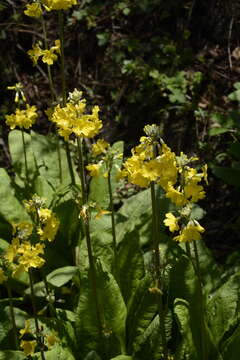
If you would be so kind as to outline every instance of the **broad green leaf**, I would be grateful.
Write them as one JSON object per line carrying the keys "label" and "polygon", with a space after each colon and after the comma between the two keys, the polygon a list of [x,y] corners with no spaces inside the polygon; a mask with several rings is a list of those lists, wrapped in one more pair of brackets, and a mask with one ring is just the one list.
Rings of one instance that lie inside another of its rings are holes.
{"label": "broad green leaf", "polygon": [[23,221],[27,221],[31,222],[30,218],[26,212],[23,206],[18,200],[15,196],[15,192],[13,187],[11,185],[11,180],[6,171],[2,168],[0,170],[0,200],[1,198],[0,205],[0,213],[3,218],[10,223],[17,223]]}
{"label": "broad green leaf", "polygon": [[101,359],[95,351],[90,351],[86,356],[84,359],[85,360],[101,360]]}
{"label": "broad green leaf", "polygon": [[[8,140],[9,146],[12,162],[16,175],[16,181],[19,186],[24,186],[24,182],[26,179],[26,171],[24,154],[24,150],[22,136],[22,130],[12,130],[9,134]],[[24,133],[24,140],[25,144],[26,154],[28,173],[29,178],[32,182],[37,175],[38,171],[37,165],[33,153],[31,143],[31,135],[25,132]]]}
{"label": "broad green leaf", "polygon": [[65,284],[72,279],[72,278],[76,273],[78,271],[78,267],[74,266],[65,266],[67,267],[62,267],[55,270],[49,274],[47,276],[47,281],[52,285],[58,287],[60,287]]}
{"label": "broad green leaf", "polygon": [[200,359],[198,356],[198,352],[195,346],[192,334],[191,327],[191,320],[189,310],[189,305],[188,301],[181,299],[176,298],[174,302],[174,312],[176,316],[179,329],[182,337],[182,341],[180,344],[179,348],[177,349],[178,355],[181,359],[183,359],[188,356],[191,360],[196,360]]}
{"label": "broad green leaf", "polygon": [[222,354],[223,360],[239,360],[240,348],[240,344],[239,340],[240,336],[240,325],[239,323],[237,327],[231,336],[230,335],[222,345],[221,343]]}
{"label": "broad green leaf", "polygon": [[[76,360],[76,359],[73,355],[70,349],[63,347],[59,344],[56,344],[51,350],[47,351],[44,352],[45,359],[48,360]],[[40,353],[36,353],[37,359],[41,360],[42,358]]]}
{"label": "broad green leaf", "polygon": [[2,239],[0,239],[0,254],[6,251],[9,246],[9,243],[6,241]]}
{"label": "broad green leaf", "polygon": [[138,350],[139,350],[139,345],[141,342],[141,338],[144,332],[150,324],[152,320],[156,314],[157,310],[156,300],[156,296],[149,291],[149,288],[153,287],[153,282],[152,278],[150,274],[146,274],[144,278],[140,280],[139,284],[131,301],[128,307],[127,326],[127,349],[130,354]]}
{"label": "broad green leaf", "polygon": [[133,357],[131,356],[123,355],[119,355],[115,357],[110,359],[111,360],[133,360]]}
{"label": "broad green leaf", "polygon": [[239,321],[239,308],[240,288],[239,290],[240,273],[238,273],[233,275],[219,288],[212,294],[209,300],[207,308],[207,318],[209,327],[215,340],[217,344],[220,344],[221,340],[224,339],[225,334],[231,334],[231,332]]}
{"label": "broad green leaf", "polygon": [[[97,273],[97,296],[100,308],[101,326],[103,326],[102,331],[110,334],[108,338],[109,342],[114,344],[114,347],[110,348],[115,354],[125,347],[125,331],[126,311],[126,307],[122,298],[120,290],[115,280],[111,274],[103,269],[99,261],[96,273]],[[96,312],[96,295],[93,295],[92,287],[86,274],[81,280],[81,287],[79,300],[76,317],[76,322],[77,338],[82,338],[83,348],[83,355],[85,355],[92,350],[96,350],[100,355],[104,345],[101,343],[98,334],[98,322]],[[120,341],[116,344],[116,338]]]}
{"label": "broad green leaf", "polygon": [[238,187],[240,186],[240,169],[238,168],[224,167],[216,166],[212,166],[212,172],[218,177],[226,183],[230,185],[232,185]]}
{"label": "broad green leaf", "polygon": [[144,266],[144,261],[142,252],[139,245],[139,235],[137,231],[133,231],[130,233],[126,234],[125,238],[120,244],[120,246],[117,259],[119,268],[120,282],[121,291],[126,304],[128,304],[129,300],[133,295],[137,287],[140,280],[145,275]]}
{"label": "broad green leaf", "polygon": [[19,351],[16,351],[6,350],[4,351],[0,351],[0,360],[25,360],[26,358],[26,357],[23,352]]}

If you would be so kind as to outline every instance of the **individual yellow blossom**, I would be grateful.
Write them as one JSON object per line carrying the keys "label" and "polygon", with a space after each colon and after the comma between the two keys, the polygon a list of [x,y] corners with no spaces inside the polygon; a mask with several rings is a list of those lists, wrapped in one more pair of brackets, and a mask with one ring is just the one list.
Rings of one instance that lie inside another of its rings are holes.
{"label": "individual yellow blossom", "polygon": [[34,354],[36,346],[37,346],[37,341],[35,340],[29,341],[21,340],[20,346],[23,350],[24,354],[27,356]]}
{"label": "individual yellow blossom", "polygon": [[1,284],[7,280],[7,277],[4,273],[3,269],[0,269],[0,284]]}
{"label": "individual yellow blossom", "polygon": [[56,342],[60,341],[59,340],[57,336],[53,333],[51,334],[46,336],[47,347],[50,348],[54,346]]}
{"label": "individual yellow blossom", "polygon": [[25,334],[32,334],[32,332],[30,328],[30,320],[28,319],[29,320],[25,320],[25,326],[24,328],[19,330],[20,334],[19,338],[21,339]]}
{"label": "individual yellow blossom", "polygon": [[186,197],[188,198],[190,202],[196,202],[199,200],[204,198],[205,196],[205,191],[204,191],[202,186],[197,184],[195,181],[190,181],[184,188],[184,192]]}
{"label": "individual yellow blossom", "polygon": [[12,241],[11,245],[9,245],[8,250],[7,248],[6,252],[4,256],[6,260],[7,259],[11,264],[13,262],[18,253],[18,250],[20,246],[20,242],[18,238],[13,238]]}
{"label": "individual yellow blossom", "polygon": [[61,44],[59,39],[58,39],[56,40],[55,41],[55,46],[52,46],[51,48],[52,50],[58,52],[56,53],[61,54]]}
{"label": "individual yellow blossom", "polygon": [[23,91],[23,85],[19,82],[17,83],[13,86],[8,86],[7,89],[10,90],[14,90],[15,92],[15,100],[13,100],[17,103],[19,102],[19,98],[22,98],[23,101],[26,102],[26,98]]}
{"label": "individual yellow blossom", "polygon": [[206,163],[204,166],[203,164],[202,171],[203,171],[202,175],[204,179],[204,180],[208,186],[208,180],[207,176],[208,174],[207,173],[208,167]]}
{"label": "individual yellow blossom", "polygon": [[98,177],[100,174],[101,163],[96,163],[98,164],[90,164],[86,166],[86,169],[90,172],[90,176],[93,177]]}
{"label": "individual yellow blossom", "polygon": [[51,242],[55,239],[60,223],[60,222],[55,215],[50,209],[42,208],[38,210],[38,213],[41,225],[38,229],[38,231],[37,231],[40,236],[41,241],[47,240]]}
{"label": "individual yellow blossom", "polygon": [[169,227],[169,230],[172,232],[179,230],[178,219],[171,213],[167,213],[164,221],[165,226]]}
{"label": "individual yellow blossom", "polygon": [[46,10],[50,11],[53,10],[66,10],[74,5],[78,4],[77,3],[77,0],[41,0],[43,4],[46,8]]}
{"label": "individual yellow blossom", "polygon": [[42,60],[43,62],[49,64],[47,65],[52,65],[54,62],[55,61],[57,60],[57,56],[52,49],[48,49],[50,50],[42,50]]}
{"label": "individual yellow blossom", "polygon": [[67,103],[66,106],[61,108],[59,104],[56,106],[53,112],[50,120],[56,123],[58,130],[59,134],[65,138],[65,140],[69,140],[69,137],[72,133],[79,137],[91,138],[98,134],[99,131],[102,127],[102,123],[98,116],[99,108],[98,106],[94,106],[91,114],[85,114],[86,106],[86,99],[81,99],[78,103],[74,104],[70,102]]}
{"label": "individual yellow blossom", "polygon": [[45,260],[41,257],[39,255],[44,253],[44,244],[37,243],[36,245],[32,245],[28,242],[23,242],[20,246],[17,253],[21,254],[21,255],[18,260],[19,264],[23,266],[24,267],[24,271],[28,271],[29,267],[38,268],[42,267],[45,262]]}
{"label": "individual yellow blossom", "polygon": [[37,110],[36,106],[29,106],[28,103],[26,109],[19,110],[21,109],[17,108],[15,114],[7,115],[6,116],[6,123],[12,130],[16,127],[20,127],[21,129],[25,128],[26,129],[30,128],[35,122],[37,118]]}
{"label": "individual yellow blossom", "polygon": [[108,144],[105,140],[102,139],[100,139],[94,144],[93,144],[92,148],[92,152],[94,156],[97,156],[101,154],[102,153],[104,153],[109,146],[109,142]]}
{"label": "individual yellow blossom", "polygon": [[28,50],[27,53],[30,57],[32,61],[34,66],[37,64],[39,58],[43,55],[43,51],[40,46],[39,42],[35,44],[34,44],[32,49]]}
{"label": "individual yellow blossom", "polygon": [[180,242],[190,242],[195,240],[199,240],[202,238],[201,233],[203,233],[205,231],[203,227],[196,221],[190,221],[187,225],[187,226],[183,228],[183,229],[178,236],[174,237],[174,240]]}
{"label": "individual yellow blossom", "polygon": [[177,190],[170,184],[169,183],[167,189],[166,193],[166,197],[170,199],[172,202],[178,206],[182,206],[186,204],[187,202],[187,200],[183,193]]}
{"label": "individual yellow blossom", "polygon": [[103,215],[108,214],[112,213],[111,212],[100,208],[99,207],[98,212],[95,216],[95,219],[100,219]]}
{"label": "individual yellow blossom", "polygon": [[34,2],[36,3],[27,4],[26,7],[27,8],[24,12],[24,14],[30,17],[38,18],[39,17],[42,15],[42,11],[40,3]]}

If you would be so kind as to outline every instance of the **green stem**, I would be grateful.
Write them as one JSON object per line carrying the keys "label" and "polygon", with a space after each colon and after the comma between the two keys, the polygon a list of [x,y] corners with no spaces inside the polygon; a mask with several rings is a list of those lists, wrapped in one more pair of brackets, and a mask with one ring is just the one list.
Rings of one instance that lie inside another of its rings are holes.
{"label": "green stem", "polygon": [[30,267],[28,271],[29,276],[31,293],[32,301],[33,313],[35,325],[36,333],[36,339],[39,346],[42,360],[45,360],[44,350],[43,349],[44,345],[42,342],[41,337],[41,333],[38,321],[36,307],[34,292],[33,281],[32,271]]}
{"label": "green stem", "polygon": [[[87,247],[90,274],[90,278],[95,305],[98,324],[99,334],[100,338],[102,335],[102,326],[104,323],[103,316],[100,305],[99,299],[99,295],[97,289],[97,279],[96,270],[93,253],[92,248],[90,232],[89,219],[88,212],[83,222],[85,232]],[[86,205],[87,203],[86,183],[85,178],[85,174],[84,161],[82,145],[82,138],[77,138],[78,154],[79,167],[79,171],[81,183],[82,201],[82,205]]]}
{"label": "green stem", "polygon": [[18,339],[17,334],[17,329],[16,325],[14,309],[13,305],[12,296],[11,288],[8,282],[7,281],[6,285],[9,301],[10,311],[11,317],[13,328],[13,332],[15,347],[15,349],[18,349],[19,347]]}
{"label": "green stem", "polygon": [[205,328],[205,324],[204,320],[205,316],[204,305],[203,288],[202,283],[200,266],[199,259],[198,251],[196,241],[193,241],[193,246],[195,258],[195,262],[196,266],[195,265],[195,270],[198,280],[198,294],[200,309],[201,316],[200,317],[200,322],[201,332],[200,343],[202,355],[202,360],[206,360],[206,355]]}
{"label": "green stem", "polygon": [[[59,137],[57,140],[57,153],[58,157],[59,169],[59,173],[60,183],[62,183],[62,166],[61,155],[60,148]],[[73,178],[71,175],[71,179],[75,181],[74,174],[73,174]],[[73,168],[72,171],[73,172]]]}
{"label": "green stem", "polygon": [[[65,68],[64,46],[64,30],[63,15],[62,11],[58,11],[59,32],[60,42],[60,49],[61,55],[60,53],[61,63],[61,73],[62,93],[62,107],[65,107],[66,105],[67,100],[66,89]],[[65,142],[65,149],[68,163],[69,169],[72,185],[76,185],[75,178],[72,163],[69,146],[67,142]]]}
{"label": "green stem", "polygon": [[112,235],[113,241],[114,260],[114,273],[116,277],[116,280],[119,281],[119,270],[117,258],[117,251],[116,232],[115,225],[114,208],[112,191],[111,178],[111,166],[108,172],[108,188],[110,204],[111,220]]}
{"label": "green stem", "polygon": [[[52,76],[51,69],[50,65],[47,65],[48,77],[50,90],[51,94],[51,98],[52,102],[56,99],[56,93],[54,88]],[[48,46],[47,35],[45,23],[43,16],[41,17],[42,23],[43,34],[44,40],[44,46],[46,50],[48,50]]]}
{"label": "green stem", "polygon": [[23,149],[24,153],[25,169],[26,177],[28,185],[29,185],[29,176],[28,167],[27,160],[26,145],[24,136],[24,132],[25,131],[21,130],[22,137]]}
{"label": "green stem", "polygon": [[156,286],[159,292],[156,294],[157,298],[158,311],[160,328],[160,333],[162,341],[163,351],[163,359],[166,360],[168,359],[168,353],[165,326],[164,317],[165,319],[164,313],[162,293],[161,275],[160,268],[160,263],[159,240],[159,221],[157,205],[156,198],[155,190],[155,186],[154,182],[151,182],[151,192],[152,210],[153,232],[153,250],[154,256],[155,276]]}
{"label": "green stem", "polygon": [[65,106],[66,104],[66,87],[65,70],[65,66],[64,47],[64,30],[63,15],[62,11],[58,11],[59,30],[60,43],[61,59],[61,74],[62,92],[62,105]]}

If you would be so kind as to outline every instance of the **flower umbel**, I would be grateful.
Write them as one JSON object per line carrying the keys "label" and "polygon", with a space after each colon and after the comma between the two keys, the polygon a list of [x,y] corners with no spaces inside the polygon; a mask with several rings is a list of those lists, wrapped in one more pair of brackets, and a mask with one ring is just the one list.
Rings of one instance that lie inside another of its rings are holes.
{"label": "flower umbel", "polygon": [[31,106],[27,104],[26,109],[19,110],[21,109],[17,108],[15,114],[7,115],[6,116],[6,123],[11,129],[15,129],[15,127],[20,127],[21,129],[26,128],[24,129],[29,129],[35,122],[37,118],[37,110],[36,106]]}

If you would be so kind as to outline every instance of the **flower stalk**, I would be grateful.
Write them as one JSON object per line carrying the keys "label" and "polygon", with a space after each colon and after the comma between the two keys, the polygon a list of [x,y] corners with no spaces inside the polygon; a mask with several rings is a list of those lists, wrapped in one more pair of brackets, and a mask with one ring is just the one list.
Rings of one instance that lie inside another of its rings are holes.
{"label": "flower stalk", "polygon": [[14,309],[13,305],[12,294],[11,288],[8,282],[6,282],[6,286],[9,300],[10,312],[12,322],[13,330],[13,335],[14,339],[15,349],[18,349],[19,347],[18,339],[17,334],[17,329],[16,325]]}

